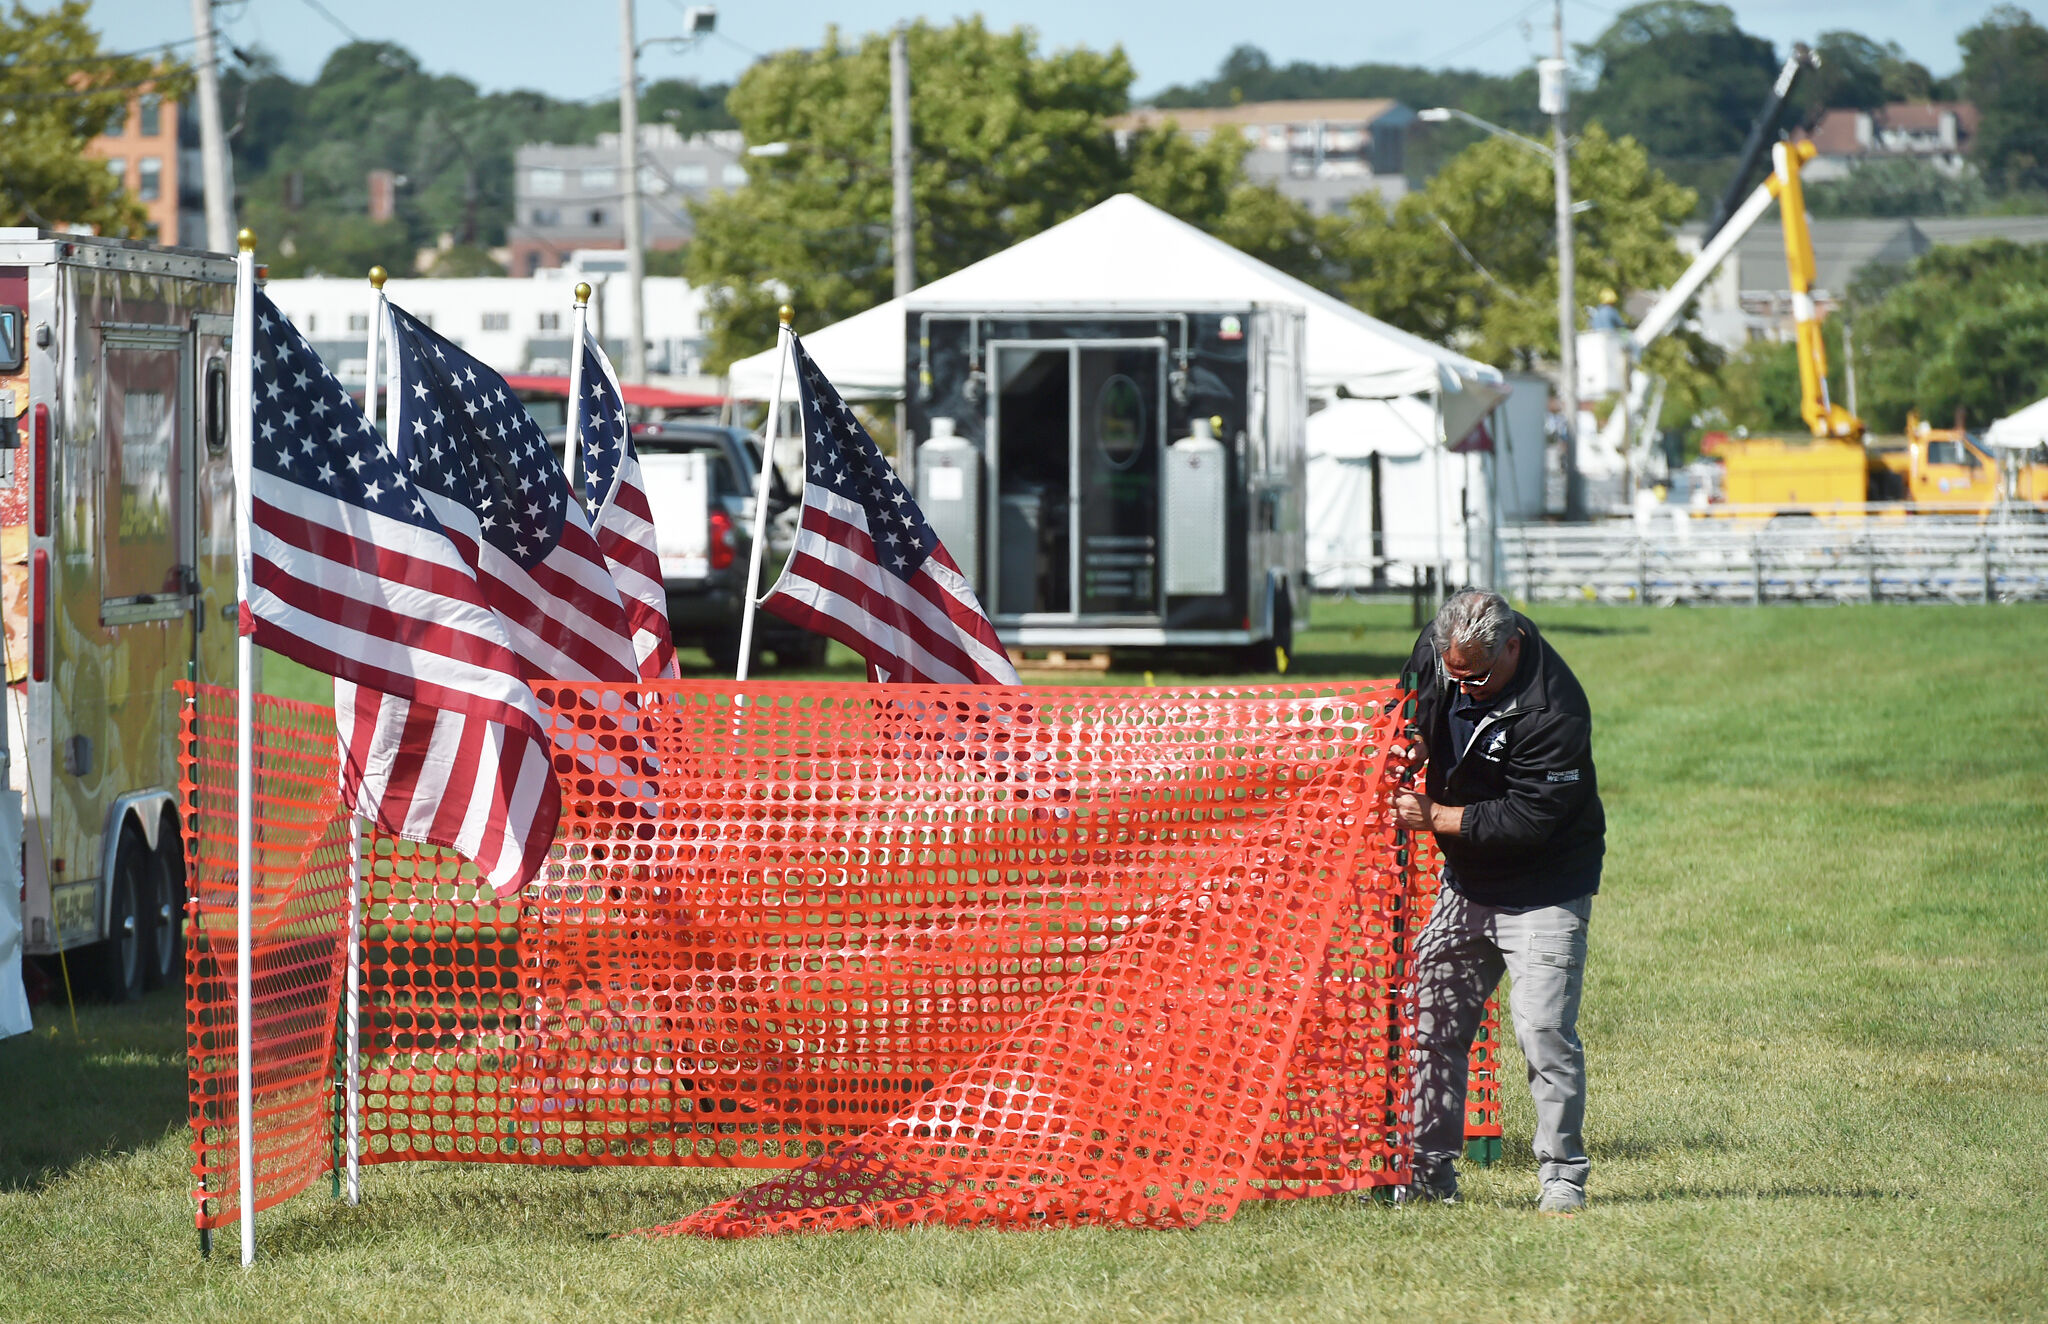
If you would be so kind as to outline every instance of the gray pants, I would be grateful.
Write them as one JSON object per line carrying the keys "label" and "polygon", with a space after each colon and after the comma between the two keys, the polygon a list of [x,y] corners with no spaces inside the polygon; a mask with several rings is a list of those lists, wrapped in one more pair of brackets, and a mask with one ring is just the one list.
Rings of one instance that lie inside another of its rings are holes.
{"label": "gray pants", "polygon": [[1589,1169],[1582,1138],[1585,1097],[1584,1051],[1576,1030],[1587,948],[1591,895],[1561,905],[1516,912],[1477,904],[1447,887],[1418,941],[1415,966],[1417,1018],[1413,1056],[1415,1181],[1445,1187],[1455,1181],[1453,1163],[1463,1150],[1469,1052],[1487,1001],[1505,970],[1512,978],[1509,1001],[1517,1040],[1525,1057],[1536,1119],[1533,1147],[1543,1181],[1562,1178],[1584,1186]]}

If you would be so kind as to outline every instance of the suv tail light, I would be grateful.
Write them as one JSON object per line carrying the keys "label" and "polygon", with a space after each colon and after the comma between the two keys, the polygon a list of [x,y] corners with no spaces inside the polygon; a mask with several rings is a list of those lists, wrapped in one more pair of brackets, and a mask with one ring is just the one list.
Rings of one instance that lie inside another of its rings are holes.
{"label": "suv tail light", "polygon": [[733,537],[734,526],[730,515],[722,509],[713,509],[709,515],[709,553],[710,565],[713,570],[724,570],[732,565],[735,551]]}
{"label": "suv tail light", "polygon": [[46,549],[36,549],[32,555],[31,582],[31,678],[38,682],[47,681],[50,583],[49,555]]}
{"label": "suv tail light", "polygon": [[49,533],[50,473],[50,411],[47,403],[37,403],[33,411],[31,450],[32,478],[31,489],[33,534],[37,537],[47,537]]}

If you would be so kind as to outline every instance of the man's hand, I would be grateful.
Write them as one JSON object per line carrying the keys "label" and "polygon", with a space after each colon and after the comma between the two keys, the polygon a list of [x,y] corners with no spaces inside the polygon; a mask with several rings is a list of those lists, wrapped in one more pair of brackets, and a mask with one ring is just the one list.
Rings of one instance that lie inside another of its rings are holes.
{"label": "man's hand", "polygon": [[1412,792],[1402,792],[1396,795],[1393,802],[1396,820],[1400,827],[1413,831],[1430,831],[1440,836],[1458,836],[1462,830],[1463,808],[1438,804],[1426,796]]}

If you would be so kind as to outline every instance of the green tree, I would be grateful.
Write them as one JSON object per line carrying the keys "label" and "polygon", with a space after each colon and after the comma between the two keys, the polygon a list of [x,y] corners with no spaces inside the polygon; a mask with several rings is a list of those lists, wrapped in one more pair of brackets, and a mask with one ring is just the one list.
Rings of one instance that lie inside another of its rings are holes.
{"label": "green tree", "polygon": [[1938,83],[1924,65],[1910,59],[1897,43],[1882,43],[1852,31],[1824,31],[1813,44],[1821,66],[1804,74],[1795,100],[1806,123],[1813,124],[1828,108],[1873,110],[1897,101],[1925,101],[1934,96]]}
{"label": "green tree", "polygon": [[[1121,49],[1040,54],[1029,28],[999,33],[975,18],[940,27],[919,23],[907,33],[916,91],[912,102],[917,275],[922,284],[994,253],[1125,190],[1306,277],[1333,285],[1331,251],[1341,247],[1341,225],[1319,222],[1295,203],[1242,180],[1243,142],[1225,133],[1198,144],[1172,127],[1134,135],[1121,149],[1105,120],[1127,108],[1131,69]],[[687,276],[711,292],[713,363],[723,363],[771,343],[776,303],[790,299],[807,327],[828,323],[884,301],[892,290],[887,38],[877,33],[851,42],[832,29],[819,49],[784,51],[757,63],[737,84],[727,104],[750,143],[787,143],[784,156],[750,159],[747,186],[692,205],[696,235],[683,260]]]}
{"label": "green tree", "polygon": [[1740,30],[1729,6],[1689,0],[1653,0],[1624,9],[1596,41],[1579,49],[1580,56],[1598,67],[1597,81],[1582,99],[1578,114],[1634,137],[1658,158],[1726,157],[1739,151],[1749,128],[1773,82],[1779,62],[1770,42]]}
{"label": "green tree", "polygon": [[1965,92],[1982,114],[1972,154],[1988,179],[1996,186],[2007,190],[2048,188],[2048,32],[2028,12],[2012,5],[2001,5],[1957,38],[1964,56],[1961,76]]}
{"label": "green tree", "polygon": [[1979,426],[2048,394],[2048,247],[1995,240],[1964,246],[1935,248],[1917,258],[1904,273],[1854,288],[1860,393],[1866,418],[1875,426],[1896,431],[1909,408],[1938,423],[1950,419],[1959,407]]}
{"label": "green tree", "polygon": [[[1526,367],[1558,357],[1557,258],[1552,219],[1554,180],[1549,161],[1513,142],[1492,138],[1457,155],[1425,188],[1400,200],[1389,223],[1360,226],[1361,272],[1344,286],[1347,297],[1374,315],[1431,339],[1455,344],[1487,362]],[[1604,287],[1620,296],[1667,287],[1688,265],[1671,236],[1673,227],[1690,214],[1697,199],[1653,168],[1643,147],[1630,138],[1612,139],[1596,124],[1588,127],[1572,151],[1573,195],[1590,206],[1574,218],[1576,281],[1582,304],[1590,304]],[[1711,367],[1712,355],[1703,345],[1682,337],[1659,342],[1651,365],[1681,380]]]}
{"label": "green tree", "polygon": [[1818,181],[1805,189],[1809,211],[1816,216],[1912,217],[1917,216],[1964,215],[1985,210],[1992,199],[1981,178],[1971,169],[1952,177],[1929,162],[1908,158],[1866,160],[1842,178]]}
{"label": "green tree", "polygon": [[136,201],[125,196],[101,160],[84,155],[85,145],[125,110],[136,90],[146,88],[170,101],[185,94],[190,75],[175,65],[101,52],[101,36],[87,24],[88,0],[68,0],[48,10],[32,9],[18,0],[0,15],[0,225],[55,226],[78,223],[112,235],[141,234],[145,217]]}

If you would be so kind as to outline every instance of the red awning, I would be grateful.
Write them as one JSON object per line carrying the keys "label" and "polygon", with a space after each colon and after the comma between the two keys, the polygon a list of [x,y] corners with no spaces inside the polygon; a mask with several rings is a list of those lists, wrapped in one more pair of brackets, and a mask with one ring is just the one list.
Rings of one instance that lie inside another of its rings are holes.
{"label": "red awning", "polygon": [[[709,409],[721,407],[728,401],[723,396],[680,392],[642,385],[623,384],[625,404],[638,407],[681,409]],[[504,379],[513,390],[521,394],[566,399],[569,392],[569,377],[526,374],[505,374]]]}

